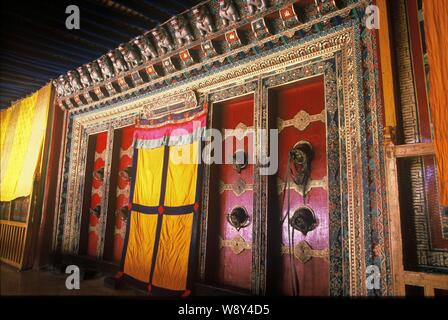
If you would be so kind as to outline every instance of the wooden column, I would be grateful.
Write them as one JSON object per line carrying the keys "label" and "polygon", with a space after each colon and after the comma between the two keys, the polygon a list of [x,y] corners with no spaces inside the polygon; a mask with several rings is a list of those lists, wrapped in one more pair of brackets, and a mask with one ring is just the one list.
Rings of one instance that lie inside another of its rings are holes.
{"label": "wooden column", "polygon": [[405,289],[403,275],[404,266],[403,265],[403,255],[401,234],[401,222],[400,211],[399,194],[397,170],[397,165],[395,155],[394,133],[392,127],[386,127],[384,134],[385,155],[386,187],[387,198],[390,227],[390,244],[392,252],[392,257],[391,262],[392,266],[393,288],[394,295],[399,296],[405,296]]}
{"label": "wooden column", "polygon": [[389,14],[387,0],[377,0],[376,3],[380,10],[380,29],[378,30],[381,73],[382,87],[384,110],[385,126],[390,126],[395,128],[397,124],[395,87],[394,79],[393,75],[392,56],[390,33]]}

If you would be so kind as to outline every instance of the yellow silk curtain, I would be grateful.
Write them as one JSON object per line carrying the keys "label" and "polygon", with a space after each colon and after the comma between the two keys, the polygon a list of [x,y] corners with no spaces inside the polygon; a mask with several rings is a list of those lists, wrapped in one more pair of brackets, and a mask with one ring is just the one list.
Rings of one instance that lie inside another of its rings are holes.
{"label": "yellow silk curtain", "polygon": [[[193,208],[197,201],[198,155],[199,141],[194,141],[193,143],[177,146],[163,146],[151,149],[138,149],[134,190],[127,246],[124,263],[124,273],[142,282],[161,288],[177,291],[183,291],[187,289],[187,282],[190,254],[190,245],[192,236],[194,215]],[[184,153],[191,159],[191,163],[176,163],[175,156]],[[165,157],[165,148],[168,148],[168,157]],[[175,214],[167,210],[178,210]],[[165,173],[163,169],[164,164],[167,167]]]}
{"label": "yellow silk curtain", "polygon": [[45,134],[51,95],[51,85],[50,83],[30,96],[17,102],[9,108],[0,112],[0,148],[1,152],[0,157],[0,201],[10,201],[20,197],[29,196],[32,190],[35,172],[39,162],[39,158]]}
{"label": "yellow silk curtain", "polygon": [[429,92],[434,130],[434,139],[436,154],[438,165],[439,181],[440,201],[442,205],[448,205],[448,160],[447,156],[448,152],[448,60],[447,56],[448,42],[448,8],[446,0],[423,0],[424,9],[425,33],[427,43],[427,47],[429,67],[430,92]]}

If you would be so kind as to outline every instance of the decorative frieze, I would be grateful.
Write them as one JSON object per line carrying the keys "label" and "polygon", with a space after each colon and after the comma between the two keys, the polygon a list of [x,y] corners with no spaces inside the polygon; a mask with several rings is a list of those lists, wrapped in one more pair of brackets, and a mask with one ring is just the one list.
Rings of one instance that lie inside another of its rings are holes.
{"label": "decorative frieze", "polygon": [[261,18],[256,20],[251,23],[251,27],[254,34],[257,39],[262,39],[267,37],[270,35],[271,35],[267,26],[264,18]]}
{"label": "decorative frieze", "polygon": [[[68,108],[74,108],[104,99],[107,94],[89,94],[100,86],[107,89],[108,95],[115,95],[126,92],[135,86],[141,86],[150,81],[161,76],[156,70],[155,64],[162,65],[166,75],[197,65],[199,70],[202,64],[207,60],[223,54],[229,54],[229,50],[221,50],[222,45],[228,46],[231,52],[246,45],[247,41],[256,44],[257,40],[268,38],[280,30],[270,31],[267,19],[280,20],[285,29],[293,28],[306,19],[301,17],[308,15],[308,19],[317,18],[309,12],[318,12],[320,16],[329,15],[342,7],[343,1],[327,0],[316,0],[314,4],[303,4],[292,0],[278,1],[254,0],[212,0],[194,7],[188,12],[173,17],[166,22],[125,43],[121,44],[96,60],[70,71],[54,80],[58,101],[66,100],[80,95],[86,99],[78,103],[74,100],[61,103]],[[247,40],[245,33],[251,28],[252,35]],[[192,53],[200,49],[199,61]],[[180,59],[182,66],[176,64],[173,58]],[[121,78],[131,79],[123,83],[117,82]],[[151,65],[155,72],[147,72]],[[272,21],[272,25],[276,25],[276,21]],[[117,83],[118,87],[110,83]]]}

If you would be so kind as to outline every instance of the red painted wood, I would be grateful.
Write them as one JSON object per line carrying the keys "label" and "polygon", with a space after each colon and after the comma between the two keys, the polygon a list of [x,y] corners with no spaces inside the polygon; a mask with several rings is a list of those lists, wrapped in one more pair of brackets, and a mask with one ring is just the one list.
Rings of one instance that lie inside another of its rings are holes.
{"label": "red painted wood", "polygon": [[418,17],[418,9],[417,0],[408,0],[407,2],[408,20],[412,59],[414,75],[415,87],[417,97],[418,115],[421,142],[431,142],[431,132],[429,108],[427,90],[427,85],[423,54],[421,32]]}
{"label": "red painted wood", "polygon": [[[239,235],[248,243],[252,243],[253,195],[253,191],[249,190],[239,196],[235,195],[233,191],[225,191],[218,196],[218,212],[214,213],[219,215],[219,220],[217,233],[222,239],[229,240]],[[249,290],[251,286],[252,254],[251,250],[245,250],[239,254],[235,254],[229,247],[224,247],[219,250],[216,274],[216,281],[218,285],[226,286]],[[253,126],[253,95],[244,97],[225,102],[214,106],[214,116],[218,117],[216,122],[219,129],[235,129],[240,122],[248,126]],[[231,164],[220,164],[217,169],[217,181],[211,182],[216,184],[220,180],[227,184],[233,183],[240,178],[244,180],[246,184],[253,184],[253,165],[249,165],[239,173],[233,168]],[[238,206],[244,206],[250,216],[251,224],[245,228],[243,228],[238,231],[227,222],[227,215],[231,210]],[[237,146],[236,138],[232,137],[227,138],[227,144],[229,139],[233,139],[234,145],[232,149],[226,148],[226,140],[222,144],[224,160],[229,159],[237,149],[241,149],[242,144],[247,152],[252,141],[254,135],[249,133],[247,138],[241,141],[241,146]]]}
{"label": "red painted wood", "polygon": [[[119,171],[121,171],[132,166],[133,135],[135,127],[131,126],[121,129],[122,133],[120,149]],[[120,215],[116,215],[115,220],[114,242],[113,249],[113,257],[114,261],[119,262],[122,254],[126,227],[126,221]],[[117,188],[116,208],[119,209],[126,206],[129,206],[130,180],[123,174],[118,173]]]}
{"label": "red painted wood", "polygon": [[[312,115],[320,113],[325,108],[324,83],[322,77],[317,77],[271,90],[270,95],[270,107],[274,114],[284,120],[291,120],[299,111],[303,110]],[[311,123],[305,130],[301,131],[294,127],[284,128],[279,135],[279,170],[277,175],[284,183],[286,179],[288,155],[291,148],[299,141],[307,141],[312,144],[314,153],[312,164],[311,180],[322,180],[327,174],[326,137],[326,125],[321,121]],[[298,231],[294,232],[294,245],[306,240],[313,249],[328,249],[329,242],[328,192],[322,188],[314,188],[307,194],[307,204],[313,209],[318,220],[318,225],[316,229],[310,232],[305,236]],[[322,258],[311,258],[309,262],[303,263],[293,258],[298,281],[298,294],[302,296],[319,295],[329,295],[329,261]],[[293,295],[293,277],[290,271],[292,267],[288,253],[277,259],[275,267],[279,269],[275,281],[276,291],[283,295]],[[287,214],[287,195],[281,190],[278,200],[277,211],[270,213],[275,215],[274,219],[280,219]],[[291,189],[290,212],[291,216],[298,207],[303,204],[303,196]],[[288,246],[288,224],[286,219],[282,226],[278,241],[278,247],[274,250],[280,250],[280,242],[284,245]]]}
{"label": "red painted wood", "polygon": [[[102,212],[100,212],[100,216],[98,217],[91,213],[89,215],[89,223],[88,242],[87,253],[89,256],[96,257],[100,239],[100,236],[98,228],[100,221]],[[104,157],[107,141],[107,132],[103,132],[96,135],[94,166],[93,170],[96,171],[103,169],[104,171],[105,161]],[[104,180],[94,176],[92,183],[92,194],[90,202],[90,208],[93,209],[101,205],[102,200],[104,191]]]}

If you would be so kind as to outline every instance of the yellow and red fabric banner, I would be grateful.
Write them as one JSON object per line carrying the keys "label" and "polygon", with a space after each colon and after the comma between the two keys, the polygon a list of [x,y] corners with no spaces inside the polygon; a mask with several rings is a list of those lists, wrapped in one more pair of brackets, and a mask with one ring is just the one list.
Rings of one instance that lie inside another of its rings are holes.
{"label": "yellow and red fabric banner", "polygon": [[50,83],[30,96],[17,102],[10,107],[0,112],[0,156],[1,160],[0,167],[0,201],[11,201],[17,198],[31,195],[36,170],[39,164],[40,155],[45,135],[49,108],[51,96],[51,85]]}
{"label": "yellow and red fabric banner", "polygon": [[445,206],[448,206],[448,105],[448,59],[446,51],[448,47],[448,7],[446,1],[442,0],[425,0],[423,3],[424,8],[425,32],[427,43],[428,60],[430,69],[429,73],[430,85],[430,90],[429,94],[431,107],[431,113],[434,130],[434,140],[436,155],[438,166],[439,181],[440,203]]}
{"label": "yellow and red fabric banner", "polygon": [[199,167],[202,137],[205,129],[206,111],[202,110],[188,116],[184,114],[179,120],[171,117],[158,126],[149,122],[137,124],[134,135],[133,177],[131,191],[131,210],[122,261],[122,272],[125,277],[138,283],[154,294],[172,292],[180,294],[189,294],[190,277],[194,268],[195,252],[196,227],[199,213],[200,191]]}

